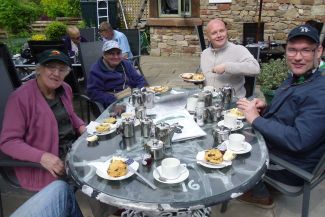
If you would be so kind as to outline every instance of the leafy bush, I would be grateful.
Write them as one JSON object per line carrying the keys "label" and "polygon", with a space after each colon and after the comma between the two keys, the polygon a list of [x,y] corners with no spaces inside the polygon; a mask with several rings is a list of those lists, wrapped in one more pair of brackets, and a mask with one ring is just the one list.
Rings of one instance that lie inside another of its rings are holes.
{"label": "leafy bush", "polygon": [[46,27],[45,32],[46,38],[49,40],[59,40],[66,34],[66,30],[67,26],[63,23],[61,22],[55,21],[51,23]]}
{"label": "leafy bush", "polygon": [[38,6],[33,2],[28,2],[16,0],[0,0],[0,27],[4,28],[5,29],[11,33],[16,34],[16,33],[30,31],[30,24],[38,18],[42,12],[42,11],[39,6]]}
{"label": "leafy bush", "polygon": [[86,28],[86,22],[84,20],[80,20],[82,21],[79,21],[77,27],[80,29]]}
{"label": "leafy bush", "polygon": [[43,7],[45,12],[49,17],[53,18],[66,16],[67,17],[71,17],[75,16],[76,17],[80,16],[80,4],[79,0],[41,0],[41,4]]}
{"label": "leafy bush", "polygon": [[34,34],[33,36],[32,34],[31,40],[37,41],[41,41],[46,40],[46,36],[43,34]]}
{"label": "leafy bush", "polygon": [[274,90],[279,87],[280,84],[287,78],[288,74],[288,68],[285,59],[279,59],[275,60],[271,59],[268,63],[262,63],[261,66],[261,73],[258,75],[257,80],[258,82],[261,86],[262,91]]}

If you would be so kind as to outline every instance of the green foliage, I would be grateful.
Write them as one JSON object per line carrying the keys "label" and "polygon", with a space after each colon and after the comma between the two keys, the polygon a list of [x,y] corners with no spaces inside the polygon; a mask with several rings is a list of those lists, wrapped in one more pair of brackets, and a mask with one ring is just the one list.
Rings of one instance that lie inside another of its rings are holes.
{"label": "green foliage", "polygon": [[24,31],[22,32],[30,31],[30,24],[34,21],[40,16],[42,12],[39,6],[33,2],[28,2],[16,0],[0,0],[0,27],[1,27],[5,29],[9,32],[14,34]]}
{"label": "green foliage", "polygon": [[257,80],[260,85],[261,85],[261,89],[264,91],[274,90],[279,87],[280,84],[287,78],[288,74],[288,68],[285,59],[279,59],[275,60],[271,59],[268,63],[262,63],[261,66],[261,73],[258,75]]}
{"label": "green foliage", "polygon": [[41,4],[43,7],[45,12],[48,16],[52,18],[61,17],[79,17],[80,15],[80,4],[79,0],[41,0]]}
{"label": "green foliage", "polygon": [[80,29],[86,28],[86,22],[84,20],[80,20],[82,21],[79,21],[77,27]]}
{"label": "green foliage", "polygon": [[46,38],[49,40],[59,40],[66,34],[66,30],[67,26],[63,23],[61,22],[55,21],[51,23],[46,27],[45,32]]}
{"label": "green foliage", "polygon": [[23,45],[27,42],[28,38],[29,37],[23,37],[9,36],[8,40],[7,38],[7,43],[6,43],[8,47],[10,54],[16,54],[21,52]]}

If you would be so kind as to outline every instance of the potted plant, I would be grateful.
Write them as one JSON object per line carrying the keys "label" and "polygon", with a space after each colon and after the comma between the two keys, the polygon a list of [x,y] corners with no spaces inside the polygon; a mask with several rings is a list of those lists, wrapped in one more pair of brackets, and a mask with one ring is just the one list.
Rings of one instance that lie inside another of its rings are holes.
{"label": "potted plant", "polygon": [[287,78],[288,74],[288,68],[285,59],[279,59],[273,60],[272,58],[269,62],[261,64],[261,73],[257,76],[257,80],[261,87],[261,91],[262,91],[267,102],[267,104],[271,102],[274,95],[275,90],[279,87],[282,82]]}

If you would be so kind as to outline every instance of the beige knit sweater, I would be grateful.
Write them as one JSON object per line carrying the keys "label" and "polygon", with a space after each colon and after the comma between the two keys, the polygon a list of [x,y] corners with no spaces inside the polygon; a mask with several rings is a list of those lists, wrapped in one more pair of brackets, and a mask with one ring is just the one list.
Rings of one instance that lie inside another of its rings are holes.
{"label": "beige knit sweater", "polygon": [[[206,49],[202,52],[201,59],[201,68],[206,77],[205,84],[207,86],[213,86],[216,88],[222,88],[225,84],[229,84],[234,87],[237,97],[244,97],[246,93],[244,86],[244,75],[255,75],[259,74],[260,70],[259,64],[255,58],[252,55],[244,46],[240,45],[236,45],[230,42],[227,42],[224,47],[216,49],[210,47]],[[212,73],[213,66],[223,63],[226,65],[224,74],[220,74]]]}

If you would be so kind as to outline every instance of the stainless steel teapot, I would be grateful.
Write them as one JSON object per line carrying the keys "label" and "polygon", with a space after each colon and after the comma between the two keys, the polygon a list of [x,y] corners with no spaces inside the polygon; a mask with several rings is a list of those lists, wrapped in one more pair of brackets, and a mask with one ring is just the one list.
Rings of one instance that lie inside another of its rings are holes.
{"label": "stainless steel teapot", "polygon": [[181,133],[181,130],[182,126],[178,125],[178,123],[171,125],[167,123],[162,122],[155,125],[155,138],[162,141],[165,149],[171,147],[171,141],[173,136],[175,132],[177,133]]}
{"label": "stainless steel teapot", "polygon": [[118,129],[118,131],[122,133],[123,137],[130,138],[128,137],[133,137],[135,133],[135,122],[133,118],[126,118],[124,119],[123,119],[121,124]]}
{"label": "stainless steel teapot", "polygon": [[220,89],[220,90],[222,94],[222,102],[225,108],[225,105],[229,105],[232,101],[232,100],[235,96],[236,95],[235,90],[231,85],[227,84]]}

